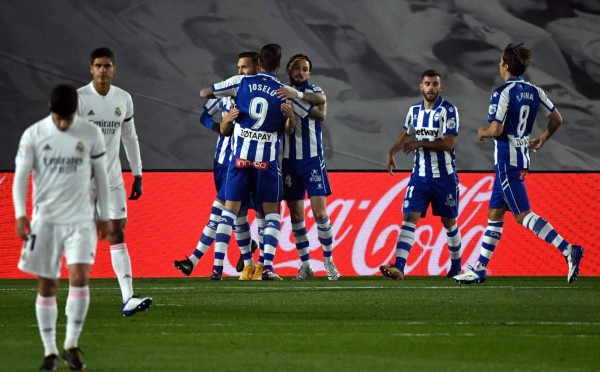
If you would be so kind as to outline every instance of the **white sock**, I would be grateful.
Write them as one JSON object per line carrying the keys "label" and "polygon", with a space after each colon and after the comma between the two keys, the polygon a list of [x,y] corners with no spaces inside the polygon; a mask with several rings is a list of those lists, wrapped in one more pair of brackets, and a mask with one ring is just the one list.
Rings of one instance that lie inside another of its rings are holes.
{"label": "white sock", "polygon": [[119,283],[122,295],[123,303],[133,296],[132,275],[132,271],[130,257],[125,243],[121,243],[119,244],[111,245],[110,249],[113,268]]}
{"label": "white sock", "polygon": [[36,317],[40,334],[44,348],[45,357],[51,354],[58,355],[58,350],[56,344],[56,325],[58,313],[56,300],[56,296],[44,297],[38,293],[35,304]]}
{"label": "white sock", "polygon": [[70,286],[65,310],[67,318],[66,337],[65,335],[64,349],[67,350],[78,346],[78,340],[82,330],[88,310],[90,301],[90,295],[89,286],[79,287]]}

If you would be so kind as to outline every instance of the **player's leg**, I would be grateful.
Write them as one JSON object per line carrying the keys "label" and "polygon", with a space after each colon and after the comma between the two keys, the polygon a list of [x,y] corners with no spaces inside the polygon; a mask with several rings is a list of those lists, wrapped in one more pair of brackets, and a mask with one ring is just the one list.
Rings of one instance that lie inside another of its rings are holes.
{"label": "player's leg", "polygon": [[264,244],[264,262],[262,276],[262,280],[282,280],[275,272],[273,267],[273,263],[280,233],[280,225],[281,221],[280,208],[280,202],[263,202],[262,204],[265,215]]}
{"label": "player's leg", "polygon": [[563,255],[568,265],[568,272],[567,277],[569,284],[578,278],[580,262],[583,256],[583,248],[580,246],[572,245],[559,234],[549,222],[542,217],[529,210],[515,216],[516,220],[521,224],[533,232],[538,237],[555,246]]}
{"label": "player's leg", "polygon": [[174,261],[173,265],[182,272],[183,275],[190,276],[194,268],[215,240],[217,226],[221,216],[222,211],[224,207],[224,201],[223,201],[217,197],[213,202],[210,213],[209,220],[205,226],[196,247],[190,256],[183,260],[178,260]]}
{"label": "player's leg", "polygon": [[54,229],[51,224],[45,224],[41,221],[33,219],[31,223],[31,230],[27,240],[24,244],[18,264],[20,270],[29,274],[38,276],[38,292],[35,302],[35,312],[40,335],[44,348],[44,360],[41,368],[50,370],[57,365],[58,351],[56,344],[56,326],[58,314],[56,296],[59,284],[60,270],[62,259],[62,247],[55,244]]}
{"label": "player's leg", "polygon": [[302,175],[301,162],[294,159],[290,159],[284,158],[282,164],[283,186],[283,199],[285,200],[290,212],[290,217],[295,244],[301,262],[299,270],[294,280],[306,280],[312,278],[314,275],[310,262],[309,241],[305,223],[304,208],[304,201],[306,193],[305,183]]}
{"label": "player's leg", "polygon": [[294,280],[307,280],[313,277],[314,275],[310,262],[309,245],[309,241],[304,218],[304,199],[299,200],[286,200],[286,203],[290,212],[290,217],[295,244],[301,262],[299,270]]}
{"label": "player's leg", "polygon": [[65,226],[64,253],[69,274],[69,290],[65,309],[67,321],[63,355],[62,356],[72,370],[83,370],[85,365],[80,356],[78,341],[84,325],[88,311],[90,302],[89,273],[95,257],[97,236],[95,223],[89,222],[87,223],[78,223],[71,226]]}
{"label": "player's leg", "polygon": [[152,303],[152,298],[148,297],[140,298],[134,296],[133,283],[132,266],[127,244],[125,242],[125,235],[124,231],[127,220],[126,196],[125,192],[124,185],[110,189],[109,209],[111,232],[107,237],[110,245],[111,260],[114,271],[117,277],[121,292],[124,306],[122,310],[124,315],[132,315],[139,311],[147,310]]}
{"label": "player's leg", "polygon": [[256,216],[258,228],[258,239],[259,255],[259,259],[252,277],[252,280],[262,280],[262,274],[264,263],[264,232],[266,223],[264,213],[257,211]]}
{"label": "player's leg", "polygon": [[339,272],[335,264],[332,256],[333,244],[333,230],[326,209],[326,196],[310,196],[311,206],[317,225],[318,238],[321,244],[323,250],[324,266],[329,280],[338,280],[340,276]]}
{"label": "player's leg", "polygon": [[431,180],[432,186],[430,194],[433,215],[440,216],[446,233],[451,264],[447,277],[451,278],[461,273],[461,235],[457,225],[457,219],[459,208],[459,182],[456,173]]}
{"label": "player's leg", "polygon": [[486,269],[492,257],[494,251],[499,242],[502,235],[505,213],[508,207],[502,187],[502,177],[496,174],[492,194],[490,200],[488,212],[488,223],[480,248],[480,256],[473,268],[462,274],[457,275],[452,278],[456,281],[463,284],[482,283],[486,281],[487,277],[487,273]]}
{"label": "player's leg", "polygon": [[273,263],[280,234],[281,216],[280,212],[283,190],[282,178],[279,172],[279,166],[277,162],[270,162],[267,169],[263,171],[255,170],[253,171],[256,178],[256,199],[260,204],[265,217],[264,242],[264,262],[262,276],[262,280],[282,280],[274,271]]}
{"label": "player's leg", "polygon": [[412,175],[405,194],[403,205],[403,220],[396,244],[395,257],[395,262],[391,265],[383,265],[379,267],[382,274],[395,280],[400,280],[404,278],[405,266],[409,253],[413,246],[414,242],[414,232],[417,224],[421,216],[424,216],[429,204],[429,186],[426,180],[420,182],[417,176]]}
{"label": "player's leg", "polygon": [[56,345],[56,326],[58,315],[56,296],[59,285],[59,280],[47,278],[39,277],[38,286],[38,292],[35,303],[35,309],[37,322],[40,335],[44,348],[44,359],[40,370],[56,370],[58,363],[58,349]]}
{"label": "player's leg", "polygon": [[235,270],[243,272],[239,279],[242,280],[251,280],[253,274],[255,269],[255,264],[252,257],[251,242],[252,242],[248,220],[248,210],[246,206],[243,206],[239,213],[234,226],[234,232],[240,251],[242,261],[242,270],[237,270],[237,266]]}

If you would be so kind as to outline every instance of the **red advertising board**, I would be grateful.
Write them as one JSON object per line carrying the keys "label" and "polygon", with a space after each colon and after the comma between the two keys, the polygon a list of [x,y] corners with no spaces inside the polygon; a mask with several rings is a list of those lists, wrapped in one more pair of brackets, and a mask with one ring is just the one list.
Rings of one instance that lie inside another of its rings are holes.
{"label": "red advertising board", "polygon": [[[126,229],[126,240],[133,263],[134,277],[177,277],[181,275],[172,265],[172,261],[191,254],[206,223],[215,194],[212,172],[144,172],[144,195],[138,201],[129,201],[129,223]],[[379,275],[378,266],[394,261],[395,245],[401,223],[401,206],[410,174],[405,172],[394,174],[367,172],[330,172],[333,194],[328,199],[328,209],[334,232],[334,258],[342,276]],[[598,251],[600,239],[600,173],[535,173],[528,175],[526,182],[533,210],[548,220],[568,242],[584,245],[585,255],[581,270],[581,276],[600,275],[600,255]],[[566,275],[566,263],[558,250],[515,222],[511,215],[507,213],[503,235],[488,269],[489,275]],[[461,173],[459,226],[462,236],[463,266],[477,262],[480,242],[487,224],[487,207],[493,183],[493,175],[486,173]],[[415,244],[409,256],[406,268],[406,275],[444,275],[450,266],[445,233],[439,219],[428,214],[418,225],[415,234]],[[30,278],[16,268],[22,243],[15,235],[11,190],[13,173],[0,173],[0,278]],[[298,254],[295,249],[287,207],[282,209],[281,237],[275,260],[276,271],[283,276],[295,275],[299,266]],[[306,226],[309,233],[312,263],[317,275],[324,275],[321,250],[308,199],[306,205]],[[98,247],[97,259],[92,271],[92,278],[114,278],[107,241],[102,241]],[[240,252],[233,238],[225,262],[224,274],[237,276],[234,267]],[[194,271],[193,276],[208,276],[213,265],[212,247]],[[252,234],[256,238],[256,222],[251,212],[250,219]],[[125,178],[129,189],[131,175],[126,173]]]}

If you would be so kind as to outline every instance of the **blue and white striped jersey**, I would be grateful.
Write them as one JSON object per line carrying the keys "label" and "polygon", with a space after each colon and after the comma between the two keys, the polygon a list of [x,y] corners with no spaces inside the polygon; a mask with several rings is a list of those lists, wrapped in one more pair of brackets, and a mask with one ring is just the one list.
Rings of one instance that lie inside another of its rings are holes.
{"label": "blue and white striped jersey", "polygon": [[[458,135],[459,119],[457,108],[448,101],[445,100],[440,96],[432,109],[426,110],[423,105],[423,101],[410,107],[406,119],[404,127],[409,135],[413,136],[417,141],[431,141],[442,140],[444,136],[451,135]],[[455,157],[454,148],[450,151],[436,151],[419,148],[415,151],[413,173],[423,177],[429,177],[438,178],[442,176],[449,175],[455,172]]]}
{"label": "blue and white striped jersey", "polygon": [[[293,100],[294,110],[297,116],[297,123],[295,131],[292,135],[285,133],[284,138],[284,144],[283,157],[298,160],[307,159],[318,156],[323,157],[322,137],[321,122],[307,117],[313,106],[302,100]],[[302,92],[319,93],[324,93],[320,87],[306,82],[304,86],[295,88]]]}
{"label": "blue and white striped jersey", "polygon": [[281,137],[286,119],[281,110],[281,105],[285,100],[277,98],[275,91],[283,85],[274,75],[264,71],[256,75],[247,76],[241,75],[234,76],[222,82],[213,84],[212,89],[215,97],[236,97],[236,103],[239,113],[236,123],[233,136],[233,157],[261,162],[277,161],[279,154]]}
{"label": "blue and white striped jersey", "polygon": [[493,91],[488,112],[488,122],[499,121],[504,127],[501,135],[495,139],[494,161],[496,165],[509,165],[521,169],[529,169],[530,162],[529,155],[529,138],[540,104],[546,111],[548,115],[556,108],[548,98],[543,90],[520,77],[508,79],[501,87]]}
{"label": "blue and white striped jersey", "polygon": [[503,125],[503,133],[495,139],[495,164],[509,165],[521,169],[528,169],[530,165],[529,148],[529,139],[540,104],[545,110],[548,116],[556,108],[548,98],[545,92],[540,88],[520,78],[509,79],[492,93],[488,113],[488,122],[497,121]]}
{"label": "blue and white striped jersey", "polygon": [[[230,97],[226,97],[221,99],[208,99],[204,105],[204,109],[200,118],[200,122],[206,127],[212,130],[212,127],[214,123],[213,117],[220,112],[229,110],[233,103],[233,99]],[[231,152],[231,136],[225,136],[220,134],[217,140],[216,150],[214,158],[217,163],[225,165],[229,163]]]}

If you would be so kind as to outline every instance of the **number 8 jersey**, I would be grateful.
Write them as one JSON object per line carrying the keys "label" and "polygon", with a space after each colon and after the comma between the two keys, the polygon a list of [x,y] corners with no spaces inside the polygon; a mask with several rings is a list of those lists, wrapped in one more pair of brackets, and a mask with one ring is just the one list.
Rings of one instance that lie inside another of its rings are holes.
{"label": "number 8 jersey", "polygon": [[540,104],[548,115],[555,110],[555,106],[548,98],[545,92],[540,88],[526,81],[519,77],[506,80],[505,84],[495,90],[491,96],[488,114],[488,122],[498,121],[504,126],[502,134],[495,139],[495,165],[507,165],[521,169],[529,169],[530,165],[529,148],[529,139]]}

